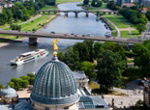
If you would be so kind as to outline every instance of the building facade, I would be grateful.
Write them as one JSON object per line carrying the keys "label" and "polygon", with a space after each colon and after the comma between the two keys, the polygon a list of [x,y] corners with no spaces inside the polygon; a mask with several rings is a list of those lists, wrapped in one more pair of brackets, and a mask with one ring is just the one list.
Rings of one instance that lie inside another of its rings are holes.
{"label": "building facade", "polygon": [[150,80],[145,80],[144,83],[144,95],[143,93],[144,97],[144,102],[146,106],[150,107]]}

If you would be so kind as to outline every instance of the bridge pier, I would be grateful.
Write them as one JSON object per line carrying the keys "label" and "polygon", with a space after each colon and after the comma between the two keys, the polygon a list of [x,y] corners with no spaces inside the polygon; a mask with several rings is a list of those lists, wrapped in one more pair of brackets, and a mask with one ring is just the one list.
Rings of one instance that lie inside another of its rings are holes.
{"label": "bridge pier", "polygon": [[86,13],[86,17],[89,17],[89,13],[87,11]]}
{"label": "bridge pier", "polygon": [[78,12],[73,12],[75,13],[75,17],[78,18]]}
{"label": "bridge pier", "polygon": [[29,46],[36,46],[37,44],[37,38],[30,38],[29,36]]}
{"label": "bridge pier", "polygon": [[68,12],[65,12],[65,16],[68,17]]}

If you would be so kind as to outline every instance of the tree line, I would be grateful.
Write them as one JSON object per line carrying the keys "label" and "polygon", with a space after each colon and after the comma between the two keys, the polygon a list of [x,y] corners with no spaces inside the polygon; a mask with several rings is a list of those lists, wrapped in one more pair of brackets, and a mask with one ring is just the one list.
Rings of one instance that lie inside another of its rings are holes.
{"label": "tree line", "polygon": [[31,16],[36,15],[38,11],[46,5],[48,4],[55,5],[55,0],[52,2],[47,1],[49,0],[37,0],[35,3],[31,1],[19,2],[13,3],[15,4],[11,7],[7,8],[3,8],[2,13],[0,13],[0,25],[3,25],[7,23],[11,24],[12,22],[17,21],[19,20],[24,21],[28,20]]}
{"label": "tree line", "polygon": [[140,33],[144,31],[146,29],[146,25],[148,21],[149,19],[150,21],[150,11],[146,12],[148,13],[143,13],[142,11],[143,7],[139,5],[136,4],[135,6],[129,7],[124,6],[122,7],[114,2],[115,1],[110,1],[107,3],[107,7],[110,9],[114,10],[118,10],[119,11],[119,15],[120,14],[126,18],[129,22],[135,25],[137,29]]}
{"label": "tree line", "polygon": [[10,82],[8,84],[9,86],[17,90],[24,89],[22,88],[27,88],[29,85],[33,85],[35,77],[35,75],[31,73],[31,74],[26,75],[28,76],[22,76],[18,78],[12,78]]}
{"label": "tree line", "polygon": [[[73,70],[80,71],[78,70],[84,71],[87,76],[88,76],[90,80],[96,80],[101,86],[101,90],[105,90],[106,91],[112,87],[114,86],[119,87],[125,86],[124,85],[124,77],[128,77],[129,80],[133,80],[133,78],[141,78],[145,77],[150,76],[150,41],[146,41],[142,44],[136,44],[131,48],[130,48],[126,45],[117,44],[117,43],[108,42],[102,43],[90,41],[85,41],[82,43],[78,43],[62,52],[61,51],[58,55],[59,59],[64,62]],[[131,68],[127,66],[128,58],[130,58],[134,59],[133,62],[138,68],[132,67],[134,68]]]}
{"label": "tree line", "polygon": [[135,25],[136,25],[136,26],[140,33],[146,29],[146,25],[148,21],[147,18],[144,13],[140,12],[142,11],[137,8],[133,7],[129,8],[125,7],[125,8],[120,9],[119,13],[125,17],[127,19],[128,19],[129,22]]}
{"label": "tree line", "polygon": [[88,6],[97,7],[101,7],[103,2],[100,0],[91,0],[93,1],[88,0],[84,0],[83,3],[84,6]]}

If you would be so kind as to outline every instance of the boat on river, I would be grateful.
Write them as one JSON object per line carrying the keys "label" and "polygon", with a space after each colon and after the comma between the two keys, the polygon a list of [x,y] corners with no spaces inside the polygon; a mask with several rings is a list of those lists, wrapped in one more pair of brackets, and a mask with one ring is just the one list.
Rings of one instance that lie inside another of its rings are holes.
{"label": "boat on river", "polygon": [[46,57],[49,53],[47,50],[43,49],[36,49],[35,51],[27,52],[22,54],[18,56],[14,59],[10,61],[11,65],[17,65],[15,66],[21,65],[28,62],[35,60],[39,60],[38,59]]}

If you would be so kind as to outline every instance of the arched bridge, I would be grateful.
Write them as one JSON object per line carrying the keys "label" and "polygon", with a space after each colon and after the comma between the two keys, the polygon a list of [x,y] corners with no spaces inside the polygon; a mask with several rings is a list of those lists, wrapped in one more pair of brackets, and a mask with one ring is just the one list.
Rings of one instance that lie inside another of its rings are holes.
{"label": "arched bridge", "polygon": [[90,16],[89,15],[89,13],[95,13],[97,17],[98,16],[102,14],[116,14],[119,12],[107,9],[103,9],[101,10],[97,10],[97,11],[95,10],[91,11],[87,10],[43,10],[39,11],[39,13],[44,14],[48,14],[55,13],[53,14],[61,13],[61,12],[66,14],[64,15],[68,17],[68,13],[74,13],[76,18],[77,16],[78,18],[78,14],[82,12],[85,13],[86,17]]}
{"label": "arched bridge", "polygon": [[83,40],[87,40],[102,41],[110,41],[114,42],[127,43],[138,43],[142,42],[142,40],[134,38],[135,39],[131,38],[119,38],[111,37],[107,38],[109,37],[95,36],[80,35],[68,34],[59,34],[55,33],[41,32],[37,31],[39,32],[20,32],[16,31],[4,30],[0,30],[0,34],[12,35],[25,37],[29,37],[29,44],[32,45],[36,45],[37,43],[37,38],[55,38],[68,39]]}

